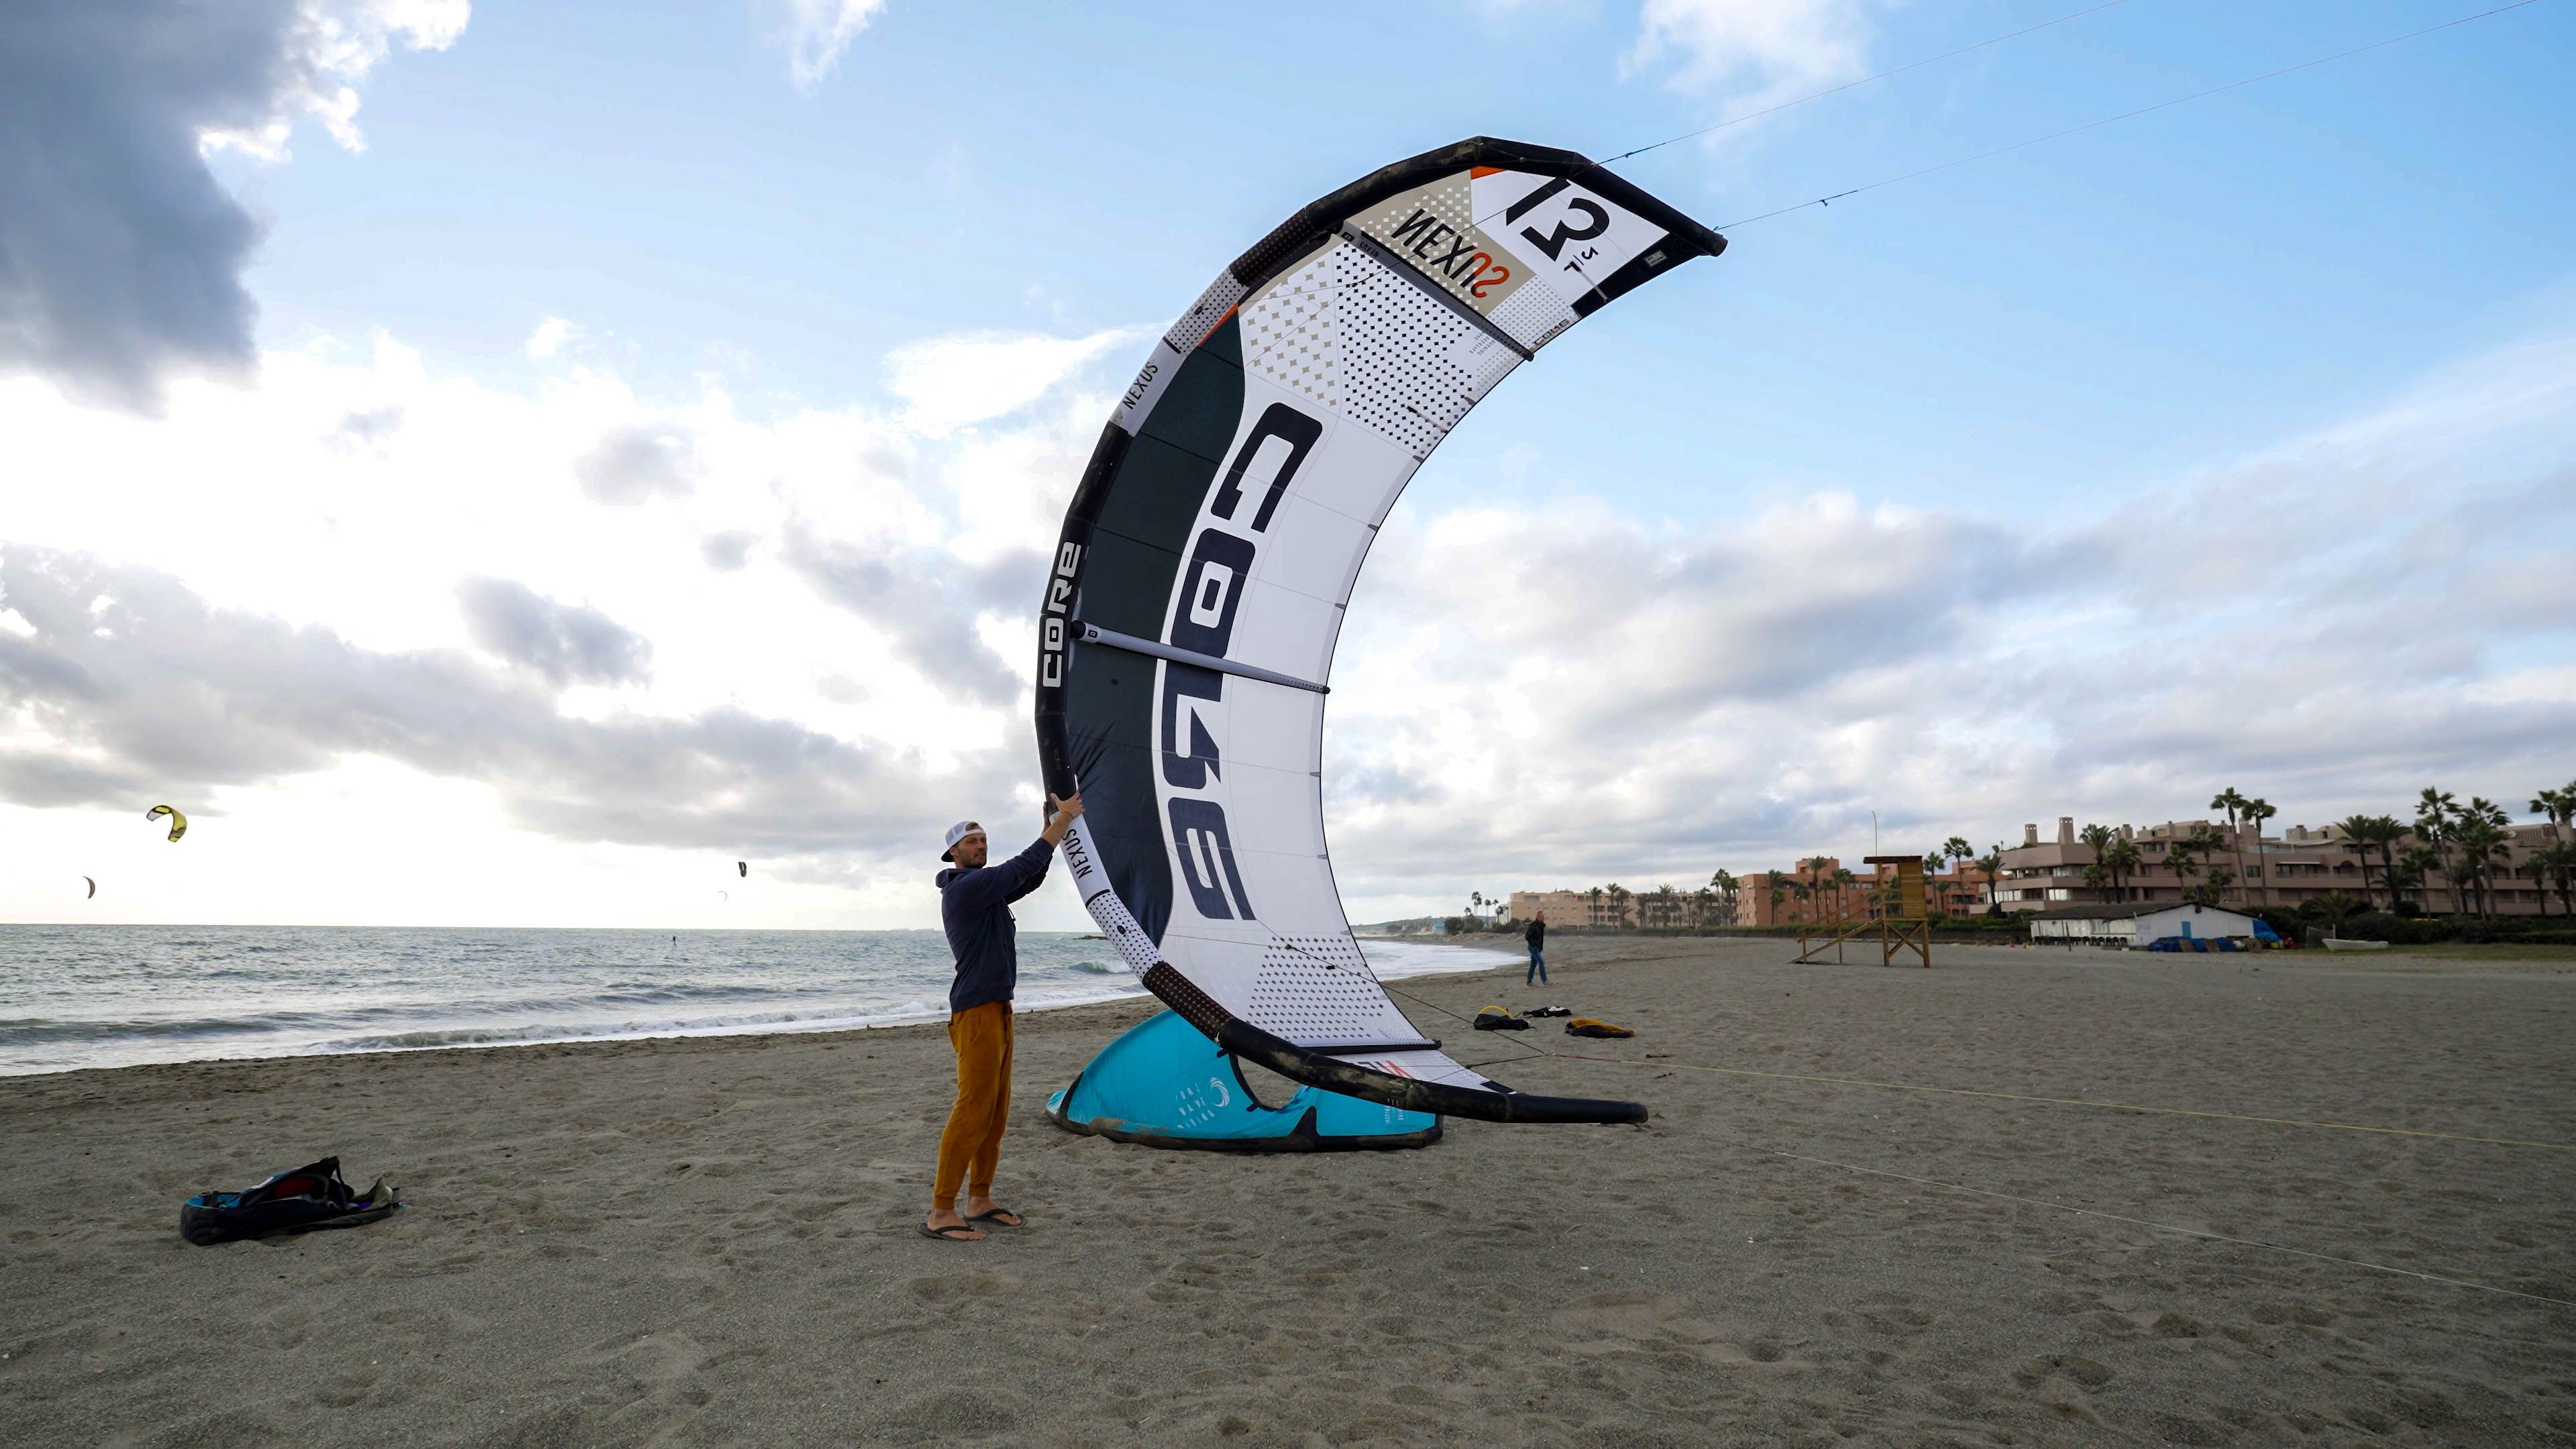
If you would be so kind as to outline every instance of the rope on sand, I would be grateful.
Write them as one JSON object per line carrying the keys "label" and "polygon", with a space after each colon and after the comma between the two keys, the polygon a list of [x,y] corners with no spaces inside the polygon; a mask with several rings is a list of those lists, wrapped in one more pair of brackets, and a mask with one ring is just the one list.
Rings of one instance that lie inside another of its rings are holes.
{"label": "rope on sand", "polygon": [[2113,1221],[2186,1237],[2248,1247],[2563,1307],[2576,1309],[2576,1301],[2469,1280],[2299,1249],[2279,1244],[2157,1222],[2131,1216],[1962,1185],[1889,1170],[1865,1167],[1748,1143],[1736,1143],[1741,1148],[1798,1161],[1950,1191]]}
{"label": "rope on sand", "polygon": [[1565,1052],[1548,1054],[1567,1059],[1663,1069],[1675,1069],[1767,1079],[1951,1095],[2049,1105],[2063,1105],[2143,1114],[2178,1116],[2449,1141],[2576,1152],[2576,1143],[2500,1138],[2428,1130],[2255,1115],[1871,1080],[1710,1066],[1658,1060],[1636,1060]]}

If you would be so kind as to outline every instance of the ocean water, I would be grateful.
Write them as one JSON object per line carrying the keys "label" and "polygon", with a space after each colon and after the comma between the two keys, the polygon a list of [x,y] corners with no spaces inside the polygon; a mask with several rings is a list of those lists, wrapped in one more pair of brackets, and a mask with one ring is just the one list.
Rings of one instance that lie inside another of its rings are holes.
{"label": "ocean water", "polygon": [[[953,961],[940,931],[759,931],[719,932],[301,927],[0,926],[0,1075],[175,1061],[624,1038],[824,1030],[944,1017]],[[1018,1007],[1024,1011],[1144,994],[1103,940],[1066,933],[1022,932]],[[1417,942],[1363,941],[1370,963],[1384,978],[1486,969],[1488,952]]]}

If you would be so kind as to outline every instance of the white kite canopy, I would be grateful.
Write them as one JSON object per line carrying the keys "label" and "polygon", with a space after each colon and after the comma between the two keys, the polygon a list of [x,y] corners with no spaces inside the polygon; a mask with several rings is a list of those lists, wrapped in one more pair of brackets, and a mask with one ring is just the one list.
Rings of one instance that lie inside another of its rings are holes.
{"label": "white kite canopy", "polygon": [[1390,1002],[1353,939],[1333,880],[1321,809],[1322,705],[1343,611],[1374,535],[1415,470],[1466,413],[1521,362],[1589,313],[1692,257],[1718,255],[1725,239],[1575,153],[1479,137],[1392,165],[1301,210],[1231,265],[1156,346],[1110,420],[1067,514],[1044,605],[1035,707],[1042,766],[1051,793],[1082,792],[1088,811],[1064,846],[1070,872],[1091,914],[1156,995],[1225,1048],[1303,1082],[1393,1106],[1497,1120],[1621,1121],[1642,1119],[1642,1106],[1515,1094],[1449,1058]]}

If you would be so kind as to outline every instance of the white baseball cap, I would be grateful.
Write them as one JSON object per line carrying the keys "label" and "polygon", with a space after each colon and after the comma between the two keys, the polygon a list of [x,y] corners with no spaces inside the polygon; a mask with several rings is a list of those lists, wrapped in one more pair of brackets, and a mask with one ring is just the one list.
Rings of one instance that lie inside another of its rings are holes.
{"label": "white baseball cap", "polygon": [[982,836],[985,832],[979,823],[969,820],[956,822],[947,830],[941,860],[953,860],[953,849],[960,841],[969,836]]}

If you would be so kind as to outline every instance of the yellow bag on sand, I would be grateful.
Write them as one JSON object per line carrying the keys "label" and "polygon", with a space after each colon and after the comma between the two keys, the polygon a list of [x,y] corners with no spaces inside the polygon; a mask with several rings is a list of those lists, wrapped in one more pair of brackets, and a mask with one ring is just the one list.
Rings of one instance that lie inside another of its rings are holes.
{"label": "yellow bag on sand", "polygon": [[1580,1037],[1607,1039],[1632,1038],[1635,1034],[1632,1030],[1587,1017],[1575,1017],[1566,1022],[1565,1029],[1568,1034]]}

